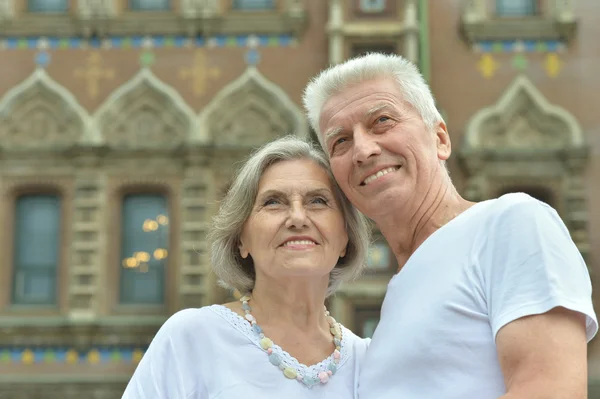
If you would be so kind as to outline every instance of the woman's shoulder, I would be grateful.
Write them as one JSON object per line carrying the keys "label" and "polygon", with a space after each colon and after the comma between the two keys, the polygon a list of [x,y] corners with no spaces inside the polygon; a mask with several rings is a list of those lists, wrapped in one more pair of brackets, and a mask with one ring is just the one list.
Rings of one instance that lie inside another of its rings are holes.
{"label": "woman's shoulder", "polygon": [[177,311],[166,320],[161,329],[168,331],[170,336],[185,335],[192,333],[197,337],[200,334],[209,334],[214,331],[219,329],[220,326],[227,326],[223,323],[223,319],[220,315],[222,305],[211,305],[198,308],[188,308]]}

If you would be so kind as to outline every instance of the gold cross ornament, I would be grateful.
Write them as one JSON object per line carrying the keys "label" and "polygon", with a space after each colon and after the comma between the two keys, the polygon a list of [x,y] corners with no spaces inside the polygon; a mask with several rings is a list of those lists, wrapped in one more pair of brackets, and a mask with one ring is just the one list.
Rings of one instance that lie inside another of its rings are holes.
{"label": "gold cross ornament", "polygon": [[86,82],[88,95],[92,98],[97,97],[99,93],[100,81],[112,79],[115,77],[115,73],[114,69],[108,69],[103,66],[102,56],[96,52],[92,52],[87,59],[86,66],[85,68],[79,68],[75,70],[75,78],[83,78]]}
{"label": "gold cross ornament", "polygon": [[194,57],[194,64],[189,68],[181,68],[179,71],[180,78],[184,80],[191,79],[192,81],[192,88],[195,96],[199,96],[203,95],[206,89],[206,84],[209,79],[213,78],[218,78],[220,75],[220,69],[216,67],[208,67],[207,57],[204,51],[200,50],[196,50]]}

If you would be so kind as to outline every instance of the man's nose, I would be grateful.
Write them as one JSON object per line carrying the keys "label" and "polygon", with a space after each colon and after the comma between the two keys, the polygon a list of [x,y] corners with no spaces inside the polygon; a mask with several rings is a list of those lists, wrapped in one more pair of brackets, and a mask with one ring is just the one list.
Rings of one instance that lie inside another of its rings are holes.
{"label": "man's nose", "polygon": [[365,129],[361,128],[357,128],[354,133],[353,152],[353,162],[358,165],[367,162],[370,157],[381,154],[381,149],[376,141],[374,136],[368,133]]}

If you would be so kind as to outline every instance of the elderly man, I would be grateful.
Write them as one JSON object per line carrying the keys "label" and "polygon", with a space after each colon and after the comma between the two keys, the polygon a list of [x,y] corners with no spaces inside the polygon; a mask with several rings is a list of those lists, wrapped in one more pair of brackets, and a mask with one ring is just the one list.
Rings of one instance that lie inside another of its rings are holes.
{"label": "elderly man", "polygon": [[394,253],[399,265],[399,272],[391,280],[382,306],[381,319],[361,369],[359,399],[407,398],[412,399],[532,399],[541,398],[582,399],[587,397],[587,343],[597,332],[597,322],[591,300],[591,284],[586,266],[561,219],[551,207],[524,194],[510,194],[479,203],[472,203],[462,198],[453,185],[444,164],[451,154],[451,142],[445,123],[436,108],[430,90],[415,66],[398,55],[368,54],[328,69],[312,80],[305,90],[304,103],[311,123],[329,159],[335,178],[350,201],[377,224]]}

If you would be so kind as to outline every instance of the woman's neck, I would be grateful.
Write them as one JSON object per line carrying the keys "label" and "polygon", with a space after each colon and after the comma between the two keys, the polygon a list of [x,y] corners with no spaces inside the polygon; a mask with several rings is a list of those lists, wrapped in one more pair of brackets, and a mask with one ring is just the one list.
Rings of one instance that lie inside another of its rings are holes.
{"label": "woman's neck", "polygon": [[253,314],[259,319],[259,324],[279,326],[281,325],[292,326],[302,331],[317,331],[323,328],[329,328],[324,312],[324,305],[328,283],[328,275],[316,281],[314,277],[308,278],[294,276],[287,281],[275,280],[264,277],[258,276],[250,300]]}

